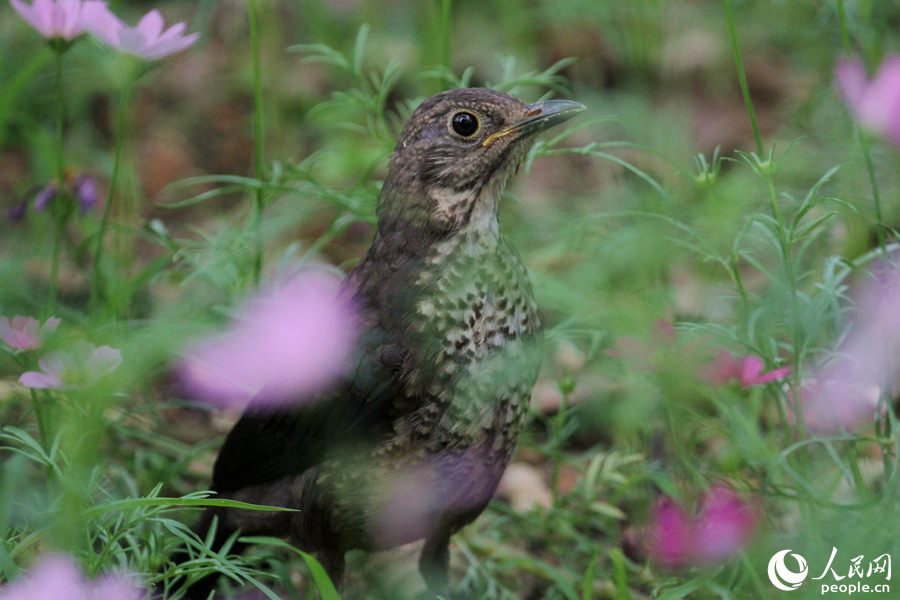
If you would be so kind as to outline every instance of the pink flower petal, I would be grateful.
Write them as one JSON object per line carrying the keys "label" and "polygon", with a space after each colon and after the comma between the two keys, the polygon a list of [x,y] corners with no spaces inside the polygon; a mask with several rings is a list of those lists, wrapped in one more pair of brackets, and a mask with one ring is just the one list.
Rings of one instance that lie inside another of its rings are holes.
{"label": "pink flower petal", "polygon": [[741,372],[741,365],[740,361],[736,360],[728,350],[724,349],[719,349],[713,362],[704,366],[700,373],[700,377],[714,385],[723,385],[735,379],[739,379]]}
{"label": "pink flower petal", "polygon": [[58,24],[57,32],[65,39],[72,39],[83,32],[83,28],[80,21],[81,0],[58,0],[57,4],[56,17]]}
{"label": "pink flower petal", "polygon": [[60,389],[64,386],[61,381],[55,374],[51,374],[29,371],[22,374],[18,380],[23,386],[38,389]]}
{"label": "pink flower petal", "polygon": [[849,107],[861,124],[879,132],[894,144],[900,145],[900,55],[886,57],[872,81],[867,78],[863,65],[857,61],[839,61],[835,68],[835,81],[839,91],[844,97]]}
{"label": "pink flower petal", "polygon": [[760,373],[764,366],[763,360],[754,355],[744,357],[740,360],[741,364],[741,374],[740,379],[743,386],[748,387],[754,383],[755,383],[755,379]]}
{"label": "pink flower petal", "polygon": [[662,498],[656,507],[652,519],[649,533],[650,553],[656,560],[669,567],[679,566],[689,559],[693,536],[690,523],[687,517],[680,507],[671,498]]}
{"label": "pink flower petal", "polygon": [[162,16],[157,9],[153,9],[141,18],[136,28],[144,37],[149,47],[157,42],[163,30],[164,25],[164,21]]}
{"label": "pink flower petal", "polygon": [[695,559],[701,562],[718,563],[737,553],[748,541],[753,532],[756,522],[755,511],[732,491],[724,488],[718,488],[711,491],[704,500],[704,504],[697,521],[696,532]]}
{"label": "pink flower petal", "polygon": [[252,397],[260,393],[259,401],[274,403],[303,400],[332,381],[346,367],[346,360],[353,345],[355,318],[347,300],[337,293],[335,282],[318,275],[300,275],[283,284],[265,292],[245,309],[241,318],[233,324],[231,334],[203,342],[188,353],[182,368],[183,380],[190,392],[210,402],[244,405]]}
{"label": "pink flower petal", "polygon": [[843,59],[837,62],[835,69],[835,81],[838,88],[851,110],[858,115],[866,91],[867,79],[865,69],[859,60],[852,60]]}
{"label": "pink flower petal", "polygon": [[744,386],[762,384],[777,380],[787,376],[792,372],[792,367],[785,366],[757,376],[748,384]]}
{"label": "pink flower petal", "polygon": [[36,320],[30,317],[16,316],[10,321],[5,317],[0,317],[0,337],[13,351],[28,351],[38,349],[47,337],[57,328],[60,320],[52,317],[47,320],[43,326]]}
{"label": "pink flower petal", "polygon": [[58,600],[62,599],[85,600],[85,593],[84,584],[77,566],[73,561],[65,557],[52,555],[45,557],[38,562],[29,573],[2,590],[2,600]]}
{"label": "pink flower petal", "polygon": [[120,48],[119,31],[126,26],[123,22],[110,11],[106,2],[102,0],[89,0],[83,3],[81,15],[83,25],[85,29],[115,49]]}

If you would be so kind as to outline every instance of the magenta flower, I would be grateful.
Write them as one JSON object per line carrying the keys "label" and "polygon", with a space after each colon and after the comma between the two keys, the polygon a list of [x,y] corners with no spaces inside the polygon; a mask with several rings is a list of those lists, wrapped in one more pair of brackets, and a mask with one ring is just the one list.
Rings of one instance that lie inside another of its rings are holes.
{"label": "magenta flower", "polygon": [[164,31],[164,20],[156,8],[143,16],[136,27],[129,27],[109,10],[105,2],[86,2],[83,12],[85,29],[119,51],[137,56],[147,60],[156,60],[188,48],[196,42],[200,34],[195,33],[184,36],[182,34],[186,27],[185,23],[179,23]]}
{"label": "magenta flower", "polygon": [[762,373],[764,365],[763,360],[754,355],[747,356],[736,359],[726,349],[721,349],[718,353],[716,359],[704,369],[703,376],[709,382],[717,385],[721,385],[734,380],[739,381],[744,388],[767,383],[787,376],[792,371],[790,366],[778,368],[766,373]]}
{"label": "magenta flower", "polygon": [[189,393],[210,402],[226,405],[244,405],[255,396],[264,404],[297,401],[319,390],[332,381],[344,369],[354,341],[355,317],[348,299],[338,293],[335,279],[319,274],[301,274],[271,288],[249,304],[231,326],[229,334],[203,342],[188,352],[182,366],[182,379]]}
{"label": "magenta flower", "polygon": [[863,126],[878,132],[894,144],[900,145],[900,54],[886,57],[873,80],[868,80],[865,69],[859,61],[842,60],[837,63],[835,71],[835,78],[837,86],[851,110]]}
{"label": "magenta flower", "polygon": [[877,265],[873,268],[873,276],[865,285],[858,296],[856,313],[840,350],[825,358],[810,381],[805,383],[801,394],[804,420],[813,431],[825,434],[854,429],[874,421],[877,415],[879,399],[883,392],[896,393],[900,379],[900,268],[897,264]]}
{"label": "magenta flower", "polygon": [[72,40],[84,31],[81,15],[82,9],[82,0],[34,0],[30,6],[19,0],[10,0],[12,7],[43,36],[49,39],[60,38],[64,40]]}
{"label": "magenta flower", "polygon": [[60,319],[52,317],[47,319],[42,326],[37,320],[30,317],[16,316],[11,321],[6,317],[0,317],[0,338],[14,351],[28,351],[38,349],[47,337],[55,331],[60,323]]}
{"label": "magenta flower", "polygon": [[0,589],[0,600],[58,600],[62,599],[83,600],[138,600],[144,597],[144,593],[129,576],[109,575],[92,582],[86,581],[82,578],[77,566],[71,559],[56,555],[51,555],[40,560],[26,576]]}
{"label": "magenta flower", "polygon": [[716,564],[733,556],[748,542],[754,531],[757,518],[756,511],[732,490],[720,487],[706,494],[696,517],[690,518],[671,498],[665,497],[658,502],[646,533],[651,556],[666,567],[673,568],[704,564]]}
{"label": "magenta flower", "polygon": [[30,388],[68,390],[75,389],[85,389],[91,387],[102,377],[114,371],[122,362],[121,352],[108,346],[97,347],[85,341],[78,341],[71,352],[64,351],[50,352],[39,360],[41,372],[29,371],[22,374],[19,379],[20,384]]}

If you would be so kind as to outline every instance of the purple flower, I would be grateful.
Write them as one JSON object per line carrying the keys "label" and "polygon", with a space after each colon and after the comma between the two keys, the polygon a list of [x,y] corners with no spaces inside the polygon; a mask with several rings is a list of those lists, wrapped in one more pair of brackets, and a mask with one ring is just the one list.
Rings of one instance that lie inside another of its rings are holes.
{"label": "purple flower", "polygon": [[35,0],[30,6],[19,0],[10,0],[11,4],[16,11],[43,36],[49,39],[60,38],[64,40],[72,40],[84,31],[81,17],[82,5],[81,0]]}
{"label": "purple flower", "polygon": [[658,502],[646,533],[651,556],[666,567],[675,568],[693,565],[718,563],[736,554],[749,540],[755,528],[757,517],[755,509],[730,489],[719,487],[705,494],[697,517],[691,518],[670,498],[664,497]]}
{"label": "purple flower", "polygon": [[139,600],[145,595],[129,576],[115,575],[104,576],[93,582],[86,581],[82,578],[78,568],[71,559],[57,555],[50,555],[40,560],[26,576],[0,589],[0,600],[58,600],[62,599],[81,600]]}
{"label": "purple flower", "polygon": [[813,431],[824,434],[854,429],[875,420],[881,391],[896,392],[900,378],[900,267],[895,263],[889,265],[881,264],[874,267],[874,275],[866,284],[858,295],[856,313],[841,347],[822,362],[811,381],[805,382],[801,395],[804,421]]}
{"label": "purple flower", "polygon": [[111,12],[103,1],[86,2],[83,12],[85,28],[115,49],[148,60],[155,60],[183,50],[194,44],[199,37],[199,32],[185,36],[181,35],[187,26],[183,23],[179,23],[164,31],[164,19],[156,8],[143,16],[136,27],[129,27]]}
{"label": "purple flower", "polygon": [[36,194],[33,207],[35,212],[39,212],[45,209],[52,200],[57,196],[58,190],[57,184],[49,183]]}
{"label": "purple flower", "polygon": [[65,390],[89,388],[95,384],[99,379],[115,370],[122,361],[121,352],[108,346],[97,347],[85,341],[78,341],[71,352],[61,351],[48,353],[39,360],[39,366],[43,372],[32,371],[24,372],[18,380],[22,385],[32,388]]}
{"label": "purple flower", "polygon": [[189,393],[210,402],[227,405],[243,405],[256,395],[263,404],[300,400],[328,385],[343,369],[354,342],[355,316],[348,299],[338,293],[335,279],[322,275],[300,274],[268,290],[249,304],[231,326],[229,334],[203,342],[187,353],[182,368],[182,379]]}
{"label": "purple flower", "polygon": [[900,54],[886,57],[873,80],[868,80],[865,69],[859,61],[842,60],[837,63],[835,71],[836,84],[851,110],[863,125],[880,133],[895,145],[900,145]]}
{"label": "purple flower", "polygon": [[74,194],[79,204],[80,209],[80,213],[83,217],[88,211],[92,207],[98,202],[98,193],[96,183],[94,179],[88,175],[82,174],[77,177],[74,183],[73,188]]}
{"label": "purple flower", "polygon": [[24,219],[27,213],[27,209],[28,203],[26,199],[13,206],[6,209],[6,217],[11,221],[20,221]]}
{"label": "purple flower", "polygon": [[38,349],[47,337],[57,329],[61,319],[52,317],[47,319],[42,326],[35,318],[20,316],[14,316],[11,323],[7,317],[0,317],[0,337],[13,351],[28,351]]}
{"label": "purple flower", "polygon": [[766,373],[762,373],[764,365],[763,360],[754,355],[747,356],[736,359],[726,349],[719,350],[716,360],[708,365],[703,374],[704,378],[711,383],[721,385],[734,380],[739,381],[744,388],[767,383],[784,377],[792,371],[790,366],[778,368]]}

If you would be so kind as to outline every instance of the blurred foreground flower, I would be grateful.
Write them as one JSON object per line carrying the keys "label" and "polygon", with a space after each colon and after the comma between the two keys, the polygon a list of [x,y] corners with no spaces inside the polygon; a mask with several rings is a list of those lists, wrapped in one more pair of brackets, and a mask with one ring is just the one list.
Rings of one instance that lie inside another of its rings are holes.
{"label": "blurred foreground flower", "polygon": [[20,0],[10,0],[12,7],[43,36],[49,39],[60,38],[64,40],[72,40],[84,31],[81,14],[83,9],[81,0],[34,0],[31,5],[26,4]]}
{"label": "blurred foreground flower", "polygon": [[47,337],[55,331],[60,323],[60,319],[53,317],[47,319],[42,326],[35,318],[20,316],[14,316],[11,322],[7,317],[0,317],[0,337],[13,351],[28,351],[38,349]]}
{"label": "blurred foreground flower", "polygon": [[144,597],[144,591],[126,576],[106,576],[92,582],[85,581],[81,576],[75,563],[70,559],[60,556],[47,556],[37,563],[30,573],[0,590],[0,600],[138,600]]}
{"label": "blurred foreground flower", "polygon": [[646,533],[648,548],[652,557],[667,567],[673,568],[701,564],[712,564],[720,562],[734,555],[748,542],[754,530],[757,516],[754,509],[734,492],[726,488],[715,488],[704,497],[699,513],[692,519],[670,498],[665,497],[658,502]]}
{"label": "blurred foreground flower", "polygon": [[86,3],[83,13],[85,29],[119,51],[137,56],[147,60],[156,60],[188,48],[196,42],[201,34],[195,33],[184,36],[182,34],[186,27],[185,23],[179,23],[164,31],[164,19],[156,8],[143,16],[136,27],[130,27],[113,14],[103,2]]}
{"label": "blurred foreground flower", "polygon": [[182,379],[190,395],[216,404],[244,406],[256,395],[261,404],[297,401],[327,385],[344,369],[354,341],[355,316],[348,300],[339,294],[336,280],[322,275],[301,274],[267,291],[250,303],[232,325],[229,334],[202,343],[187,353],[182,368]]}
{"label": "blurred foreground flower", "polygon": [[840,349],[823,361],[811,381],[805,382],[801,397],[804,420],[813,432],[825,434],[852,430],[874,421],[882,392],[895,393],[900,376],[900,266],[895,263],[873,266],[873,276],[865,285],[858,297],[854,320]]}
{"label": "blurred foreground flower", "polygon": [[78,201],[80,213],[82,216],[86,215],[90,208],[97,204],[98,200],[98,192],[95,180],[91,177],[82,173],[75,180],[73,184],[73,189],[76,200]]}
{"label": "blurred foreground flower", "polygon": [[114,371],[122,362],[121,352],[108,346],[97,347],[85,341],[78,341],[71,352],[65,351],[52,352],[39,359],[39,365],[43,372],[30,371],[23,373],[19,379],[20,384],[32,388],[65,390],[90,388],[102,377]]}
{"label": "blurred foreground flower", "polygon": [[729,351],[721,349],[714,362],[707,366],[703,375],[706,380],[713,384],[720,385],[727,383],[733,380],[739,381],[744,388],[767,383],[787,376],[791,371],[791,367],[782,367],[763,374],[764,361],[755,355],[738,358],[734,358]]}
{"label": "blurred foreground flower", "polygon": [[841,60],[836,64],[835,79],[838,88],[850,108],[863,126],[876,131],[896,145],[900,145],[900,55],[894,55],[884,59],[874,79],[869,81],[864,67],[860,61]]}

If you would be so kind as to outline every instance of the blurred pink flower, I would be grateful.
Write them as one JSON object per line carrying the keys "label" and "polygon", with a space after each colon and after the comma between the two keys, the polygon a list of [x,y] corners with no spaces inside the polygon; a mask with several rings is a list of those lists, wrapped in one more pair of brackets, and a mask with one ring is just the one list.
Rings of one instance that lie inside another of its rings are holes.
{"label": "blurred pink flower", "polygon": [[805,382],[801,396],[804,422],[815,432],[825,434],[852,430],[874,421],[881,392],[896,393],[900,376],[900,267],[896,263],[874,265],[872,275],[858,295],[855,314],[845,339],[839,350],[826,358],[816,371],[811,381]]}
{"label": "blurred pink flower", "polygon": [[26,4],[20,0],[10,0],[12,7],[43,36],[49,39],[60,38],[64,40],[72,40],[84,31],[81,17],[82,5],[81,0],[34,0],[31,5]]}
{"label": "blurred pink flower", "polygon": [[182,366],[182,379],[189,393],[210,402],[226,405],[244,405],[255,396],[264,404],[297,401],[305,395],[318,391],[342,372],[354,344],[355,316],[348,299],[339,294],[336,280],[321,274],[300,274],[266,291],[248,305],[231,326],[231,333],[201,343],[188,352]]}
{"label": "blurred pink flower", "polygon": [[900,145],[900,55],[893,55],[884,59],[874,79],[868,80],[865,68],[859,61],[842,60],[837,63],[835,71],[836,84],[851,110],[864,126],[879,132],[895,145]]}
{"label": "blurred pink flower", "polygon": [[53,317],[47,319],[42,326],[35,318],[20,316],[14,316],[11,323],[7,317],[0,317],[0,337],[13,351],[28,351],[38,349],[47,337],[55,331],[60,323],[60,319]]}
{"label": "blurred pink flower", "polygon": [[782,367],[762,374],[764,364],[763,360],[753,354],[736,359],[728,350],[722,349],[718,353],[716,359],[702,371],[703,378],[713,384],[721,385],[737,379],[745,389],[754,385],[761,385],[784,377],[791,373],[791,367]]}
{"label": "blurred pink flower", "polygon": [[158,10],[154,9],[143,16],[136,27],[129,27],[109,10],[104,1],[86,2],[83,12],[85,29],[119,51],[134,55],[147,60],[156,60],[188,48],[196,42],[200,34],[195,32],[184,37],[182,34],[186,27],[185,23],[179,23],[164,31],[164,20]]}
{"label": "blurred pink flower", "polygon": [[85,581],[81,576],[77,566],[71,559],[57,555],[49,555],[40,560],[29,573],[22,578],[0,589],[0,600],[59,600],[63,599],[80,600],[138,600],[144,597],[144,592],[130,577],[118,575],[109,575],[92,582]]}
{"label": "blurred pink flower", "polygon": [[19,379],[20,384],[30,388],[67,390],[74,389],[85,389],[91,387],[102,377],[114,371],[122,362],[121,352],[108,346],[97,347],[85,341],[77,341],[72,351],[60,351],[48,353],[38,361],[42,372],[30,371],[23,373]]}
{"label": "blurred pink flower", "polygon": [[719,487],[706,494],[696,517],[690,518],[671,498],[665,497],[658,502],[647,531],[648,547],[652,557],[667,567],[672,568],[701,564],[714,564],[732,557],[748,542],[755,528],[757,517],[755,509],[730,489]]}
{"label": "blurred pink flower", "polygon": [[665,497],[658,501],[654,511],[649,529],[647,533],[650,553],[653,558],[668,567],[676,567],[685,563],[690,555],[693,539],[692,524],[683,510],[671,498]]}

